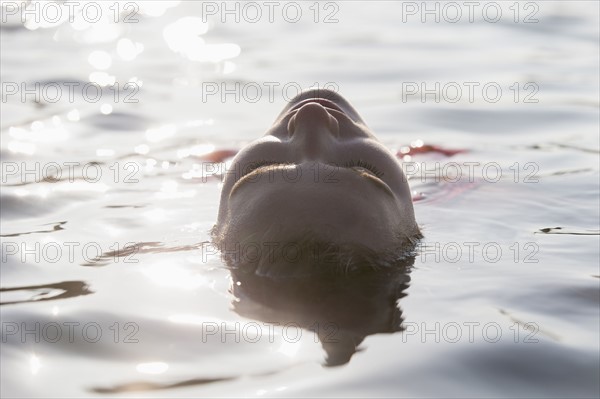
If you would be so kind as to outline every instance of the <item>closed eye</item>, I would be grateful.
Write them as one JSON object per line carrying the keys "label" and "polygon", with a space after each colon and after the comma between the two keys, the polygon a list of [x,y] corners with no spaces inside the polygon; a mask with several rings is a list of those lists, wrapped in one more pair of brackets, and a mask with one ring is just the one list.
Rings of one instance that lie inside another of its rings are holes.
{"label": "closed eye", "polygon": [[343,166],[347,168],[361,168],[365,169],[369,171],[378,178],[382,178],[384,176],[384,172],[380,171],[378,168],[367,162],[363,161],[359,159],[360,160],[349,160],[351,161],[345,163]]}
{"label": "closed eye", "polygon": [[289,164],[289,162],[283,162],[271,160],[262,160],[258,161],[255,161],[248,163],[245,167],[243,171],[242,176],[244,176],[262,167],[273,165],[282,165]]}
{"label": "closed eye", "polygon": [[[366,170],[372,173],[376,177],[381,179],[384,175],[384,172],[380,171],[377,167],[365,161],[359,159],[357,160],[351,160],[343,164],[343,167],[348,168],[361,168]],[[242,176],[244,176],[260,168],[273,165],[285,165],[292,164],[289,162],[283,162],[272,160],[262,160],[250,162],[246,165],[243,171]]]}

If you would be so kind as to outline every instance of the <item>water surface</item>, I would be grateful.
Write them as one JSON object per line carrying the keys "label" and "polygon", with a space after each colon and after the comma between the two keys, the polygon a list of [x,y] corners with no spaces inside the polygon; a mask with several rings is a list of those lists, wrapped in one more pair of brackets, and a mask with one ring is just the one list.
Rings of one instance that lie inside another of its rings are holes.
{"label": "water surface", "polygon": [[[338,2],[337,23],[314,23],[307,2],[302,5],[306,17],[294,24],[281,19],[222,24],[215,15],[203,26],[200,3],[185,1],[140,5],[137,24],[72,22],[37,27],[11,18],[1,28],[2,82],[34,84],[115,81],[120,87],[106,86],[96,104],[80,94],[54,102],[14,96],[2,101],[2,264],[1,269],[2,395],[9,397],[211,396],[454,397],[593,397],[599,395],[599,321],[599,23],[597,2],[536,2],[538,23],[515,23],[504,2],[505,18],[490,24],[478,13],[473,21],[425,23],[412,16],[404,23],[402,2]],[[264,132],[286,102],[281,87],[309,87],[332,84],[353,103],[376,134],[405,161],[415,199],[415,213],[425,235],[411,264],[384,281],[330,287],[336,301],[327,302],[328,316],[319,315],[310,295],[320,295],[330,286],[263,286],[261,282],[233,278],[218,254],[206,244],[219,206],[220,176],[205,162],[223,159]],[[265,90],[258,100],[205,95],[206,83],[235,85],[256,84]],[[413,84],[433,89],[437,81],[442,88],[453,82],[466,90],[456,103],[451,90],[439,97],[406,94]],[[503,91],[497,102],[487,101],[479,88],[471,102],[464,82],[499,85]],[[286,302],[306,302],[307,315],[276,310]],[[356,354],[343,351],[345,339],[362,339]],[[346,326],[347,336],[328,329],[327,319]],[[251,292],[268,293],[274,303],[256,301]],[[61,178],[50,173],[52,161],[61,165]],[[266,87],[278,82],[271,100]],[[340,340],[328,346],[330,331]],[[456,164],[463,173],[459,179],[452,173]]]}

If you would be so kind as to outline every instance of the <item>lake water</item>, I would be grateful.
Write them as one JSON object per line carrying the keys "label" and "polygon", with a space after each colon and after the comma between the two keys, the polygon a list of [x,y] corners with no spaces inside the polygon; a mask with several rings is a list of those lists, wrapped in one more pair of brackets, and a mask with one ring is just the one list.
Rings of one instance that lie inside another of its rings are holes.
{"label": "lake water", "polygon": [[[3,2],[1,31],[2,137],[1,393],[3,397],[307,397],[596,397],[600,394],[599,145],[599,7],[596,1],[483,2],[474,4],[429,2],[428,15],[420,2],[303,2],[274,4],[271,23],[266,3],[154,2],[81,2],[70,15],[66,9],[58,20],[45,2],[35,5],[25,24],[11,2]],[[425,234],[410,268],[369,290],[363,287],[332,287],[334,300],[323,302],[332,321],[348,316],[363,342],[334,366],[326,354],[344,347],[344,335],[320,321],[311,329],[291,315],[278,315],[276,307],[287,300],[310,302],[311,290],[247,281],[238,286],[216,251],[207,244],[218,211],[221,163],[245,144],[263,134],[297,88],[332,87],[349,99],[382,141],[402,157],[414,193],[416,217]],[[253,303],[252,289],[267,296],[267,303]],[[328,335],[342,339],[328,344]]]}

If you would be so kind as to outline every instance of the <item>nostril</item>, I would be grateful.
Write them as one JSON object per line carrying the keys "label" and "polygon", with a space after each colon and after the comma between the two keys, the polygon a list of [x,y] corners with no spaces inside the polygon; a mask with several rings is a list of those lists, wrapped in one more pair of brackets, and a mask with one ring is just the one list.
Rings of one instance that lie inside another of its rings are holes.
{"label": "nostril", "polygon": [[311,102],[303,106],[297,110],[296,114],[292,117],[288,123],[288,132],[291,138],[297,132],[303,131],[307,133],[312,131],[313,132],[322,131],[335,137],[339,137],[339,125],[337,119],[331,115],[329,113],[325,107],[315,102]]}

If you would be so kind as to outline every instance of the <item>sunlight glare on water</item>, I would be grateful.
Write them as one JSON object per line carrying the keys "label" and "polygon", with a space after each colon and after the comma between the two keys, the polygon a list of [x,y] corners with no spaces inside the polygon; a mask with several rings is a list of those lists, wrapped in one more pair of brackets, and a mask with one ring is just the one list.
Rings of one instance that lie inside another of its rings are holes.
{"label": "sunlight glare on water", "polygon": [[[0,31],[2,94],[0,158],[2,162],[1,246],[1,397],[440,397],[599,397],[600,316],[599,13],[597,1],[497,2],[503,13],[495,23],[477,6],[471,22],[463,3],[460,21],[421,15],[420,2],[284,2],[270,10],[262,3],[227,2],[228,8],[239,7],[239,23],[233,14],[221,15],[221,2],[165,1],[78,2],[71,20],[64,3],[60,19],[35,18],[35,10],[21,19],[20,10],[3,0]],[[414,202],[416,218],[424,234],[409,268],[366,286],[301,286],[284,280],[274,284],[236,276],[210,241],[224,179],[237,151],[266,132],[286,104],[301,88],[334,88],[354,105],[374,133],[404,164]],[[96,3],[101,17],[92,21],[92,11]],[[49,2],[30,2],[40,10]]]}

